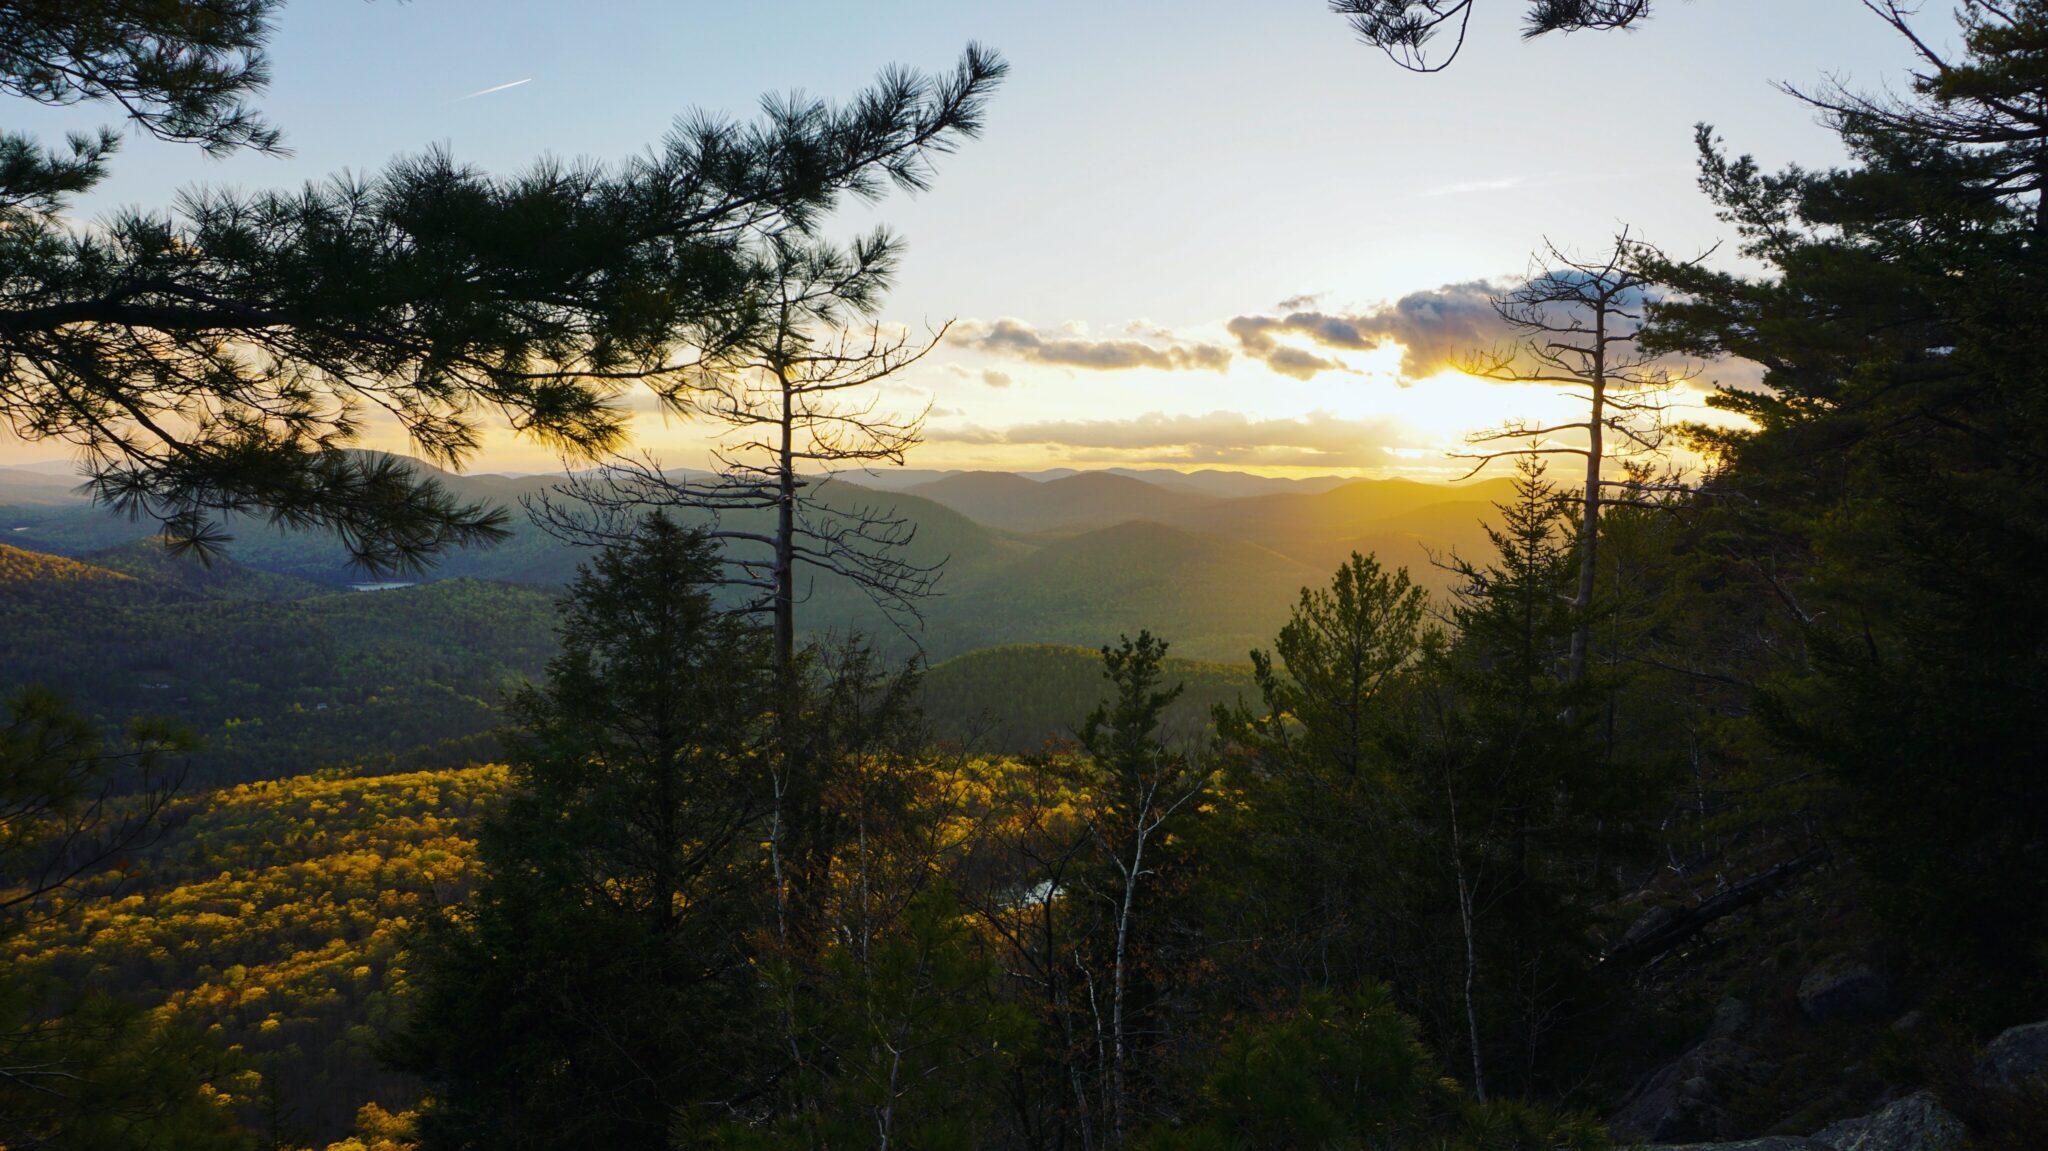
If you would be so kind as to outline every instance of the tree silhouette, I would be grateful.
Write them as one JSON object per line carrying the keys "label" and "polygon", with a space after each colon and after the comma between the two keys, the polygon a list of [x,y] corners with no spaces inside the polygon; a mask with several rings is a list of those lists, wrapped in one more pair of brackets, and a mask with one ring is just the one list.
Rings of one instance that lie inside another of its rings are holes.
{"label": "tree silhouette", "polygon": [[525,1145],[665,1148],[676,1111],[728,1092],[760,1032],[757,987],[742,941],[770,894],[759,848],[770,801],[758,764],[758,633],[714,607],[716,553],[700,535],[654,515],[631,541],[602,550],[580,572],[563,604],[562,649],[543,684],[524,689],[510,704],[517,725],[506,734],[511,789],[478,833],[480,875],[467,902],[432,919],[415,944],[418,1009],[395,1054],[436,1086],[418,1133],[425,1148]]}
{"label": "tree silhouette", "polygon": [[[622,393],[643,384],[674,408],[680,381],[745,331],[751,280],[746,240],[764,229],[806,236],[841,199],[928,186],[935,158],[980,130],[985,102],[1007,68],[996,54],[971,44],[955,68],[938,76],[891,68],[845,105],[796,96],[768,99],[753,123],[691,113],[648,155],[617,166],[543,161],[509,178],[487,175],[438,150],[400,160],[370,178],[339,177],[292,192],[187,191],[169,211],[119,210],[100,226],[74,230],[63,216],[73,198],[100,182],[119,141],[110,130],[47,153],[25,135],[0,136],[0,419],[22,439],[66,443],[81,453],[100,501],[161,522],[173,544],[211,554],[227,540],[222,516],[253,513],[283,526],[331,531],[371,571],[417,568],[445,547],[502,538],[503,513],[457,501],[416,468],[347,451],[372,412],[397,420],[415,451],[436,464],[458,465],[477,448],[484,419],[501,416],[516,432],[579,459],[618,449],[625,436]],[[216,152],[281,149],[281,137],[245,102],[264,88],[274,0],[143,7],[93,0],[0,13],[0,89],[39,103],[111,102],[147,131]]]}
{"label": "tree silhouette", "polygon": [[[1438,72],[1449,66],[1463,48],[1476,0],[1330,0],[1330,11],[1343,16],[1362,40],[1380,49],[1402,67],[1419,72]],[[1522,33],[1528,39],[1554,32],[1625,29],[1648,16],[1652,0],[1529,0]],[[1430,45],[1446,34],[1450,39],[1449,49],[1437,58],[1430,57]]]}
{"label": "tree silhouette", "polygon": [[[1574,683],[1584,678],[1596,573],[1599,518],[1606,486],[1638,484],[1638,479],[1606,480],[1602,473],[1610,458],[1658,454],[1665,442],[1664,414],[1670,391],[1687,377],[1637,343],[1649,280],[1634,264],[1639,245],[1624,228],[1605,255],[1595,260],[1575,258],[1548,241],[1532,262],[1532,272],[1521,286],[1492,300],[1495,312],[1521,339],[1459,365],[1468,373],[1497,382],[1557,385],[1576,389],[1587,405],[1585,418],[1540,426],[1519,420],[1467,437],[1476,450],[1456,455],[1474,461],[1468,476],[1501,459],[1560,454],[1582,457],[1585,473],[1577,546],[1579,567],[1569,677]],[[1583,445],[1559,444],[1548,438],[1562,433],[1585,437]]]}
{"label": "tree silhouette", "polygon": [[703,360],[678,402],[731,430],[717,451],[718,473],[707,478],[665,470],[651,457],[621,459],[528,503],[542,524],[556,535],[583,543],[629,536],[637,519],[653,509],[691,509],[713,517],[707,534],[723,546],[727,586],[743,590],[742,609],[771,618],[778,667],[788,671],[794,658],[800,569],[849,581],[899,623],[919,616],[919,600],[932,591],[941,573],[904,555],[916,526],[892,510],[865,503],[835,505],[828,497],[835,471],[904,462],[905,453],[919,441],[924,412],[902,415],[882,411],[875,387],[932,351],[946,330],[943,326],[921,343],[874,320],[849,326],[852,319],[872,314],[894,273],[898,242],[881,231],[843,249],[784,233],[766,237],[750,330]]}

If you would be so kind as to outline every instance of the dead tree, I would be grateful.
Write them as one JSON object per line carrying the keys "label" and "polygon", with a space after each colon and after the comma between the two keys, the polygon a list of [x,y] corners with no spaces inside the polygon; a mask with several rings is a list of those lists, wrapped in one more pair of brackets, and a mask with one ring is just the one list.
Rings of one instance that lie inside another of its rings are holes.
{"label": "dead tree", "polygon": [[[1362,40],[1381,50],[1407,70],[1429,73],[1443,70],[1455,59],[1464,46],[1476,0],[1330,0],[1330,11],[1343,16]],[[1522,29],[1525,40],[1553,32],[1626,29],[1648,16],[1652,0],[1528,0]],[[1433,60],[1429,50],[1433,41],[1446,34],[1449,38],[1449,49]]]}
{"label": "dead tree", "polygon": [[[1540,426],[1517,420],[1467,437],[1475,450],[1454,455],[1474,462],[1467,477],[1500,459],[1555,454],[1580,456],[1586,465],[1577,547],[1579,564],[1568,675],[1571,683],[1584,680],[1597,566],[1598,535],[1604,487],[1628,488],[1635,480],[1604,480],[1603,469],[1611,459],[1656,455],[1663,450],[1669,393],[1692,374],[1689,369],[1676,369],[1637,345],[1649,280],[1636,268],[1640,246],[1624,227],[1605,256],[1597,261],[1576,260],[1547,240],[1523,285],[1493,299],[1494,311],[1519,337],[1514,343],[1459,365],[1467,373],[1498,382],[1549,384],[1573,389],[1587,403],[1585,418]],[[1551,436],[1583,437],[1583,444],[1558,443]]]}
{"label": "dead tree", "polygon": [[916,524],[887,507],[861,500],[833,502],[835,473],[903,463],[906,452],[920,442],[925,411],[898,415],[883,410],[876,385],[927,355],[946,332],[944,325],[920,342],[880,322],[848,323],[871,315],[894,271],[895,242],[881,231],[844,249],[781,234],[765,238],[752,334],[706,355],[701,369],[680,386],[678,405],[729,429],[714,452],[715,473],[666,471],[653,457],[625,458],[569,480],[527,506],[550,533],[578,542],[608,541],[652,509],[690,509],[709,519],[708,534],[722,544],[728,587],[741,591],[736,609],[770,617],[778,671],[793,666],[801,570],[851,582],[900,627],[921,618],[920,600],[935,590],[941,566],[921,564],[906,555]]}

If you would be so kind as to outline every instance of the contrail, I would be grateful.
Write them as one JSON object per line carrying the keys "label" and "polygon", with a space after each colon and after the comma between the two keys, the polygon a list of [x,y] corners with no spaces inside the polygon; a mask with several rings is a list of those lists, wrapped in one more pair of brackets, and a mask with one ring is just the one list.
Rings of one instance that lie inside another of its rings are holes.
{"label": "contrail", "polygon": [[498,92],[530,83],[532,78],[527,78],[486,88],[469,94],[459,98],[458,102]]}

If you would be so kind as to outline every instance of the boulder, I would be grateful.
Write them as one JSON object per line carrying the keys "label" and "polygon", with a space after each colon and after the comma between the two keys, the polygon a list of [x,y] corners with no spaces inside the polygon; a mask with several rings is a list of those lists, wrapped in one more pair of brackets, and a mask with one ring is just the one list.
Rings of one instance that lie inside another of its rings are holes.
{"label": "boulder", "polygon": [[1818,1022],[1840,1019],[1855,1022],[1869,1021],[1884,1015],[1891,1004],[1890,988],[1884,977],[1866,964],[1855,963],[1847,965],[1818,968],[1803,978],[1798,991],[1798,1000],[1802,1010],[1809,1019]]}
{"label": "boulder", "polygon": [[2048,1021],[2009,1028],[2001,1033],[1987,1046],[1985,1054],[1978,1067],[1978,1076],[1988,1087],[2013,1088],[2031,1079],[2048,1074]]}
{"label": "boulder", "polygon": [[1930,1092],[1923,1091],[1898,1100],[1869,1115],[1838,1122],[1809,1137],[1777,1136],[1730,1142],[1636,1145],[1642,1151],[1960,1151],[1966,1145],[1966,1130],[1962,1122],[1940,1104]]}
{"label": "boulder", "polygon": [[1731,1038],[1748,1029],[1752,1016],[1750,1006],[1741,999],[1731,997],[1723,999],[1717,1006],[1708,1033],[1708,1038]]}
{"label": "boulder", "polygon": [[1968,1137],[1963,1122],[1942,1106],[1931,1092],[1922,1091],[1897,1100],[1872,1114],[1835,1123],[1813,1135],[1812,1140],[1835,1151],[1960,1151]]}
{"label": "boulder", "polygon": [[1728,1037],[1709,1038],[1650,1076],[1608,1121],[1616,1139],[1655,1142],[1713,1139],[1727,1134],[1726,1093],[1732,1086],[1765,1081],[1774,1069],[1749,1048]]}

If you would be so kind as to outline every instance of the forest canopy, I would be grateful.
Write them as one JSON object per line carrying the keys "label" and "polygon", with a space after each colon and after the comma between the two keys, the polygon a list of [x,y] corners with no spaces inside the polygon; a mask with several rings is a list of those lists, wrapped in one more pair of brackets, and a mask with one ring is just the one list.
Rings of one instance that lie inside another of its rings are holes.
{"label": "forest canopy", "polygon": [[[1559,388],[1567,416],[1472,431],[1462,455],[1494,478],[1456,500],[1388,480],[1283,488],[1274,477],[1194,477],[962,475],[863,488],[797,461],[902,465],[923,427],[885,402],[929,345],[875,318],[900,254],[893,232],[827,239],[835,206],[929,181],[936,156],[976,133],[1004,63],[979,47],[943,76],[891,71],[851,104],[775,101],[757,122],[693,119],[639,162],[484,176],[437,152],[296,196],[220,194],[79,231],[60,218],[117,142],[0,137],[0,264],[0,407],[29,434],[85,446],[99,499],[128,504],[204,553],[223,514],[333,532],[359,564],[406,567],[456,543],[503,537],[493,567],[347,592],[303,535],[249,540],[250,566],[180,567],[61,502],[20,506],[0,579],[0,1143],[43,1148],[986,1148],[1595,1151],[1616,1147],[2004,1151],[2048,1145],[2048,793],[2036,727],[2048,704],[2048,433],[2038,357],[2048,319],[2048,4],[1963,0],[1952,51],[1897,5],[1864,4],[1918,62],[1901,92],[1794,88],[1784,107],[1820,117],[1843,159],[1771,170],[1704,123],[1693,134],[1699,187],[1733,238],[1732,258],[1668,254],[1626,227],[1592,257],[1546,239],[1527,276],[1467,294],[1469,330],[1509,337],[1460,361],[1475,384]],[[102,103],[165,139],[215,151],[283,146],[257,109],[275,3],[246,0],[0,13],[0,86],[21,101]],[[432,460],[467,459],[483,411],[575,451],[616,447],[620,397],[643,385],[676,417],[712,415],[738,431],[719,475],[624,463],[561,480],[442,475],[394,456],[350,452],[351,402],[392,408]],[[1488,1],[1332,4],[1397,59],[1434,71]],[[1648,3],[1535,3],[1528,34],[1635,27]],[[1714,420],[1674,418],[1694,365],[1741,362],[1761,373],[1705,392]],[[1281,327],[1376,352],[1365,333],[1299,301]],[[482,497],[540,513],[515,530]]]}

